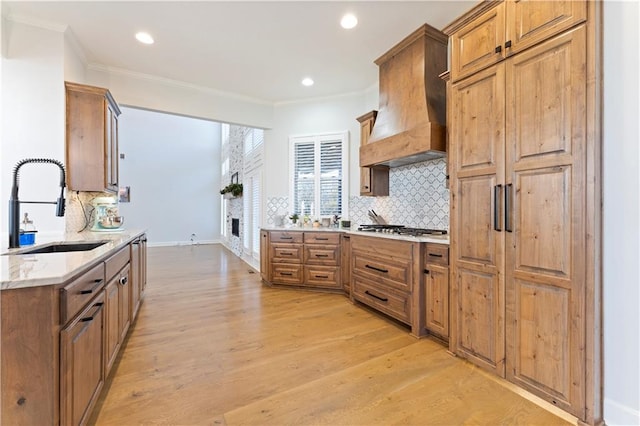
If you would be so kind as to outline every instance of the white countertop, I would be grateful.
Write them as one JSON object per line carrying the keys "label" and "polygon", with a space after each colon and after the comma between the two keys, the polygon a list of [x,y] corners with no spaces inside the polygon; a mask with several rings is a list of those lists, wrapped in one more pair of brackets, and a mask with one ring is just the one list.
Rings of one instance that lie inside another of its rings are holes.
{"label": "white countertop", "polygon": [[[139,236],[146,232],[146,230],[136,229],[130,230],[126,229],[118,232],[95,232],[87,231],[80,233],[75,232],[40,239],[36,237],[37,244],[16,249],[3,248],[0,257],[0,290],[61,284],[99,262],[108,258],[111,254]],[[38,254],[16,254],[27,249],[36,248],[45,244],[62,242],[95,241],[107,239],[107,243],[92,250],[86,251]]]}
{"label": "white countertop", "polygon": [[449,245],[449,235],[431,235],[415,236],[376,232],[360,231],[342,228],[320,227],[315,228],[310,226],[305,227],[295,226],[291,226],[287,227],[264,227],[261,229],[269,231],[306,232],[338,232],[347,233],[351,235],[358,235],[372,237],[392,239],[413,242],[423,242]]}

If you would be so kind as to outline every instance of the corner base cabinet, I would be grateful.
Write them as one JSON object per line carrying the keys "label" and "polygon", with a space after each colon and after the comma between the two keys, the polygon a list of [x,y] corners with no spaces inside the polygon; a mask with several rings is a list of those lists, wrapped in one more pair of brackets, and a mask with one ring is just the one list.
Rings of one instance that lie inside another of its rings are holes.
{"label": "corner base cabinet", "polygon": [[341,253],[342,241],[340,232],[304,230],[273,231],[261,230],[261,274],[264,281],[271,285],[292,286],[314,289],[342,291],[342,257]]}

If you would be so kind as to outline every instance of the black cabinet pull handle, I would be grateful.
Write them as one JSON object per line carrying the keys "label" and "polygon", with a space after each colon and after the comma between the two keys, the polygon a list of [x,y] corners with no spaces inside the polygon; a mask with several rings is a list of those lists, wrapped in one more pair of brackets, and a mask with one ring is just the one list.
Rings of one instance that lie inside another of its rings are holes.
{"label": "black cabinet pull handle", "polygon": [[426,274],[430,274],[430,271],[428,269],[424,269],[423,273],[424,272]]}
{"label": "black cabinet pull handle", "polygon": [[292,276],[293,274],[289,272],[281,272],[281,275],[286,276]]}
{"label": "black cabinet pull handle", "polygon": [[282,255],[293,255],[293,253],[289,252],[281,252]]}
{"label": "black cabinet pull handle", "polygon": [[505,230],[508,232],[512,232],[511,214],[512,204],[512,199],[511,201],[512,193],[511,195],[512,189],[513,184],[506,184],[505,187]]}
{"label": "black cabinet pull handle", "polygon": [[500,53],[502,50],[502,45],[501,47],[500,45],[495,48],[495,53]]}
{"label": "black cabinet pull handle", "polygon": [[292,237],[287,237],[281,236],[280,239],[283,240],[291,240],[294,238]]}
{"label": "black cabinet pull handle", "polygon": [[344,239],[350,240],[350,236],[344,235],[343,238]]}
{"label": "black cabinet pull handle", "polygon": [[429,253],[428,255],[431,257],[441,258],[444,256],[441,254]]}
{"label": "black cabinet pull handle", "polygon": [[315,275],[315,278],[322,278],[327,279],[329,278],[328,275]]}
{"label": "black cabinet pull handle", "polygon": [[388,298],[383,298],[371,293],[367,290],[366,289],[365,294],[366,294],[372,297],[381,301],[386,302],[388,301]]}
{"label": "black cabinet pull handle", "polygon": [[85,317],[80,319],[80,322],[89,322],[93,320],[95,318],[92,316],[88,317]]}
{"label": "black cabinet pull handle", "polygon": [[101,279],[98,279],[94,280],[94,282],[95,284],[89,289],[87,289],[79,291],[79,294],[92,294],[94,290],[100,286],[103,282],[103,280]]}
{"label": "black cabinet pull handle", "polygon": [[95,315],[102,309],[103,303],[104,302],[99,302],[94,305],[94,306],[98,308],[98,309],[95,310],[90,316],[86,317],[80,319],[80,322],[89,322],[93,320]]}
{"label": "black cabinet pull handle", "polygon": [[318,257],[325,258],[329,256],[326,254],[316,254],[315,257]]}
{"label": "black cabinet pull handle", "polygon": [[505,48],[511,48],[512,44],[512,42],[513,41],[509,40],[505,42]]}
{"label": "black cabinet pull handle", "polygon": [[328,238],[324,238],[316,237],[315,240],[320,241],[328,241]]}
{"label": "black cabinet pull handle", "polygon": [[499,207],[500,193],[502,189],[502,185],[500,184],[494,186],[494,207],[493,222],[494,230],[500,232],[502,231],[500,223],[500,209]]}
{"label": "black cabinet pull handle", "polygon": [[374,270],[380,272],[384,273],[388,273],[389,271],[385,269],[378,268],[367,264],[368,265],[365,265],[366,268]]}

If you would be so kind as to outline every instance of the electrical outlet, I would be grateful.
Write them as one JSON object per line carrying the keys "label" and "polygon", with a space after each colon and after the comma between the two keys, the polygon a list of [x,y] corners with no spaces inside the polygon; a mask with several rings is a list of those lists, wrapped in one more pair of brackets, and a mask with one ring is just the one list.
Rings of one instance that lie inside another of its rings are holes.
{"label": "electrical outlet", "polygon": [[194,233],[192,233],[190,237],[191,245],[196,244],[196,234]]}

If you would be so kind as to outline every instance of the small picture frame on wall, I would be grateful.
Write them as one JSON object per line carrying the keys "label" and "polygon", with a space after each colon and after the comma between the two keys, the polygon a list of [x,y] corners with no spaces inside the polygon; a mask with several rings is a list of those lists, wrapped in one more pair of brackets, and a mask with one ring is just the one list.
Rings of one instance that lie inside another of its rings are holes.
{"label": "small picture frame on wall", "polygon": [[231,179],[231,184],[237,184],[238,182],[238,172],[235,172],[237,173],[232,174]]}
{"label": "small picture frame on wall", "polygon": [[124,187],[119,187],[119,194],[118,192],[119,198],[119,202],[123,202],[126,203],[130,202],[130,189],[129,185]]}

